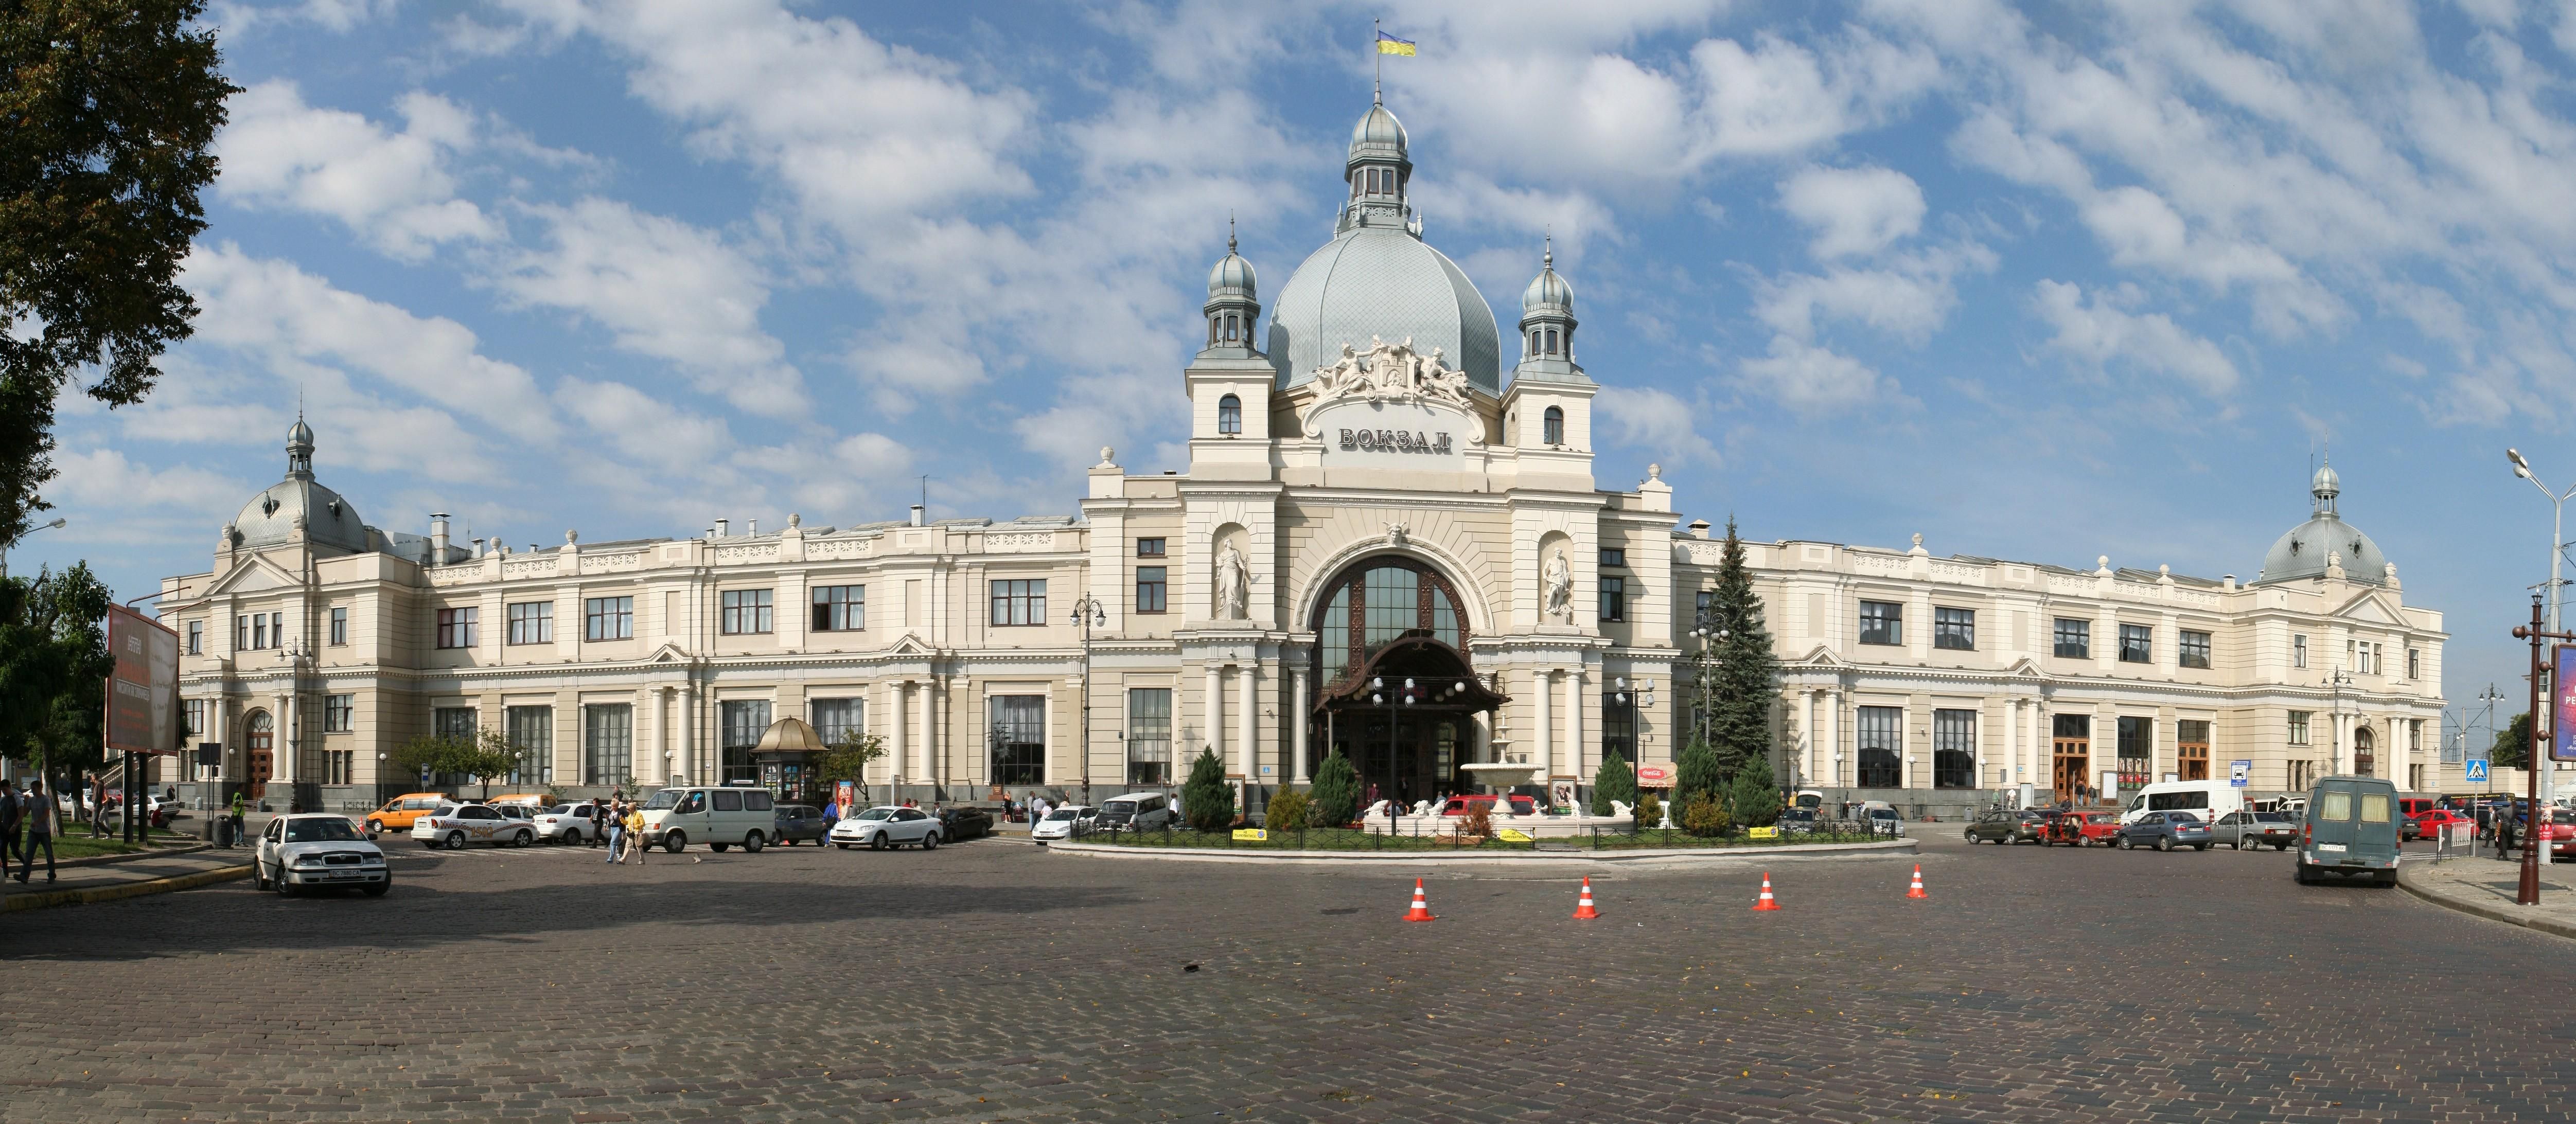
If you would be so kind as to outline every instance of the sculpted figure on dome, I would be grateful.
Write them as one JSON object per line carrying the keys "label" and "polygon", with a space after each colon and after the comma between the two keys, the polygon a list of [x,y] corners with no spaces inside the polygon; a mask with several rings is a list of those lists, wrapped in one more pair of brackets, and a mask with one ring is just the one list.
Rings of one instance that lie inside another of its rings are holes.
{"label": "sculpted figure on dome", "polygon": [[1365,378],[1366,366],[1351,344],[1345,341],[1341,346],[1338,360],[1331,364],[1317,368],[1313,382],[1316,388],[1316,400],[1322,401],[1340,397],[1349,392],[1355,384]]}

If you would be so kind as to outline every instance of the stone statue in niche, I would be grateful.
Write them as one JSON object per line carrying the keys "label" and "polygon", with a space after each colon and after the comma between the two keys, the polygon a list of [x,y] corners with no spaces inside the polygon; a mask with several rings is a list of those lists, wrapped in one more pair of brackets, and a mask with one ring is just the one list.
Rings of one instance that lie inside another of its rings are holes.
{"label": "stone statue in niche", "polygon": [[1222,545],[1215,558],[1214,570],[1215,615],[1218,619],[1241,620],[1248,618],[1248,595],[1249,577],[1247,559],[1229,542]]}
{"label": "stone statue in niche", "polygon": [[1546,616],[1558,618],[1569,624],[1572,615],[1571,594],[1573,580],[1569,561],[1563,548],[1559,547],[1547,563],[1543,574],[1544,612]]}

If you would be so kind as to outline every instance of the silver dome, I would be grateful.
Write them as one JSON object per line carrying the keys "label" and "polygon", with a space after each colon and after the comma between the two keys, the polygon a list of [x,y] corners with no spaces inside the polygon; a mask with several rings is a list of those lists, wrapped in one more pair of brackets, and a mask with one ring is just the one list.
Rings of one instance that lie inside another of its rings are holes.
{"label": "silver dome", "polygon": [[290,544],[300,525],[309,545],[358,553],[371,550],[369,531],[360,515],[344,497],[315,481],[310,467],[315,435],[300,415],[287,436],[288,470],[284,479],[253,497],[232,522],[235,546],[254,549]]}
{"label": "silver dome", "polygon": [[1376,104],[1353,127],[1348,155],[1349,162],[1354,163],[1371,158],[1408,160],[1409,136],[1397,118],[1381,104]]}
{"label": "silver dome", "polygon": [[1239,295],[1257,300],[1257,281],[1253,266],[1235,252],[1230,240],[1229,253],[1212,268],[1207,285],[1210,297]]}
{"label": "silver dome", "polygon": [[1543,270],[1524,291],[1522,303],[1525,312],[1552,305],[1571,312],[1574,305],[1570,285],[1552,270],[1552,249],[1543,256]]}
{"label": "silver dome", "polygon": [[2362,584],[2385,585],[2388,559],[2367,535],[2339,518],[2339,476],[2328,466],[2321,467],[2312,478],[2312,518],[2283,534],[2269,550],[2254,585],[2323,578],[2331,561],[2338,561],[2347,580]]}
{"label": "silver dome", "polygon": [[1488,393],[1500,394],[1498,329],[1493,311],[1462,270],[1404,226],[1352,224],[1301,264],[1281,291],[1273,310],[1266,349],[1278,372],[1278,385],[1284,390],[1310,381],[1316,368],[1331,363],[1344,343],[1365,350],[1374,336],[1395,343],[1410,338],[1417,350],[1444,349],[1447,361]]}

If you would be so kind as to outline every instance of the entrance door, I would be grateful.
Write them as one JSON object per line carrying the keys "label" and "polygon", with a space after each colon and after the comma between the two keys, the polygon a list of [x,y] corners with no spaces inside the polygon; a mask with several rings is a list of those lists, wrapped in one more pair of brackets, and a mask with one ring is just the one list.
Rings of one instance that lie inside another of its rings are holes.
{"label": "entrance door", "polygon": [[2056,799],[2071,803],[2077,801],[2077,788],[2086,782],[2089,769],[2089,717],[2080,715],[2058,715],[2053,717],[2053,789]]}
{"label": "entrance door", "polygon": [[2365,777],[2375,776],[2375,739],[2370,727],[2357,725],[2353,734],[2353,767],[2355,775]]}
{"label": "entrance door", "polygon": [[1449,714],[1393,714],[1356,710],[1341,711],[1333,725],[1334,744],[1354,766],[1366,804],[1368,792],[1408,804],[1431,800],[1440,794],[1466,791],[1473,783],[1459,775],[1457,767],[1469,758],[1459,732],[1467,726],[1463,719]]}
{"label": "entrance door", "polygon": [[2178,779],[2185,781],[2210,780],[2209,722],[2202,720],[2183,720],[2177,723],[2177,741]]}
{"label": "entrance door", "polygon": [[265,784],[273,775],[273,725],[270,715],[265,710],[252,712],[246,719],[246,785],[248,798],[255,800],[263,798]]}

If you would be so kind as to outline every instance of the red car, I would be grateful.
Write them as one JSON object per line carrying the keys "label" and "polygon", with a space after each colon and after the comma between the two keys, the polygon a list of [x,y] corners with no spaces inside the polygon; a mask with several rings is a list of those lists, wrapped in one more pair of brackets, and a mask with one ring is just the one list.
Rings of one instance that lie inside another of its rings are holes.
{"label": "red car", "polygon": [[2430,839],[2439,835],[2444,825],[2453,823],[2464,825],[2461,830],[2465,833],[2474,830],[2474,822],[2471,817],[2449,809],[2436,808],[2419,814],[2407,821],[2405,835],[2406,839]]}
{"label": "red car", "polygon": [[2113,847],[2119,832],[2119,814],[2115,812],[2085,812],[2063,811],[2051,813],[2043,832],[2042,845],[2065,844],[2075,846],[2103,845]]}
{"label": "red car", "polygon": [[[1443,805],[1440,814],[1446,816],[1463,816],[1469,814],[1472,808],[1480,805],[1490,815],[1496,811],[1497,797],[1493,795],[1468,795],[1449,798]],[[1509,798],[1509,815],[1535,815],[1535,799],[1526,795],[1513,794]]]}

